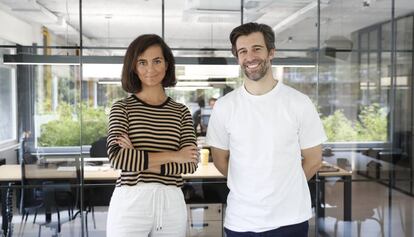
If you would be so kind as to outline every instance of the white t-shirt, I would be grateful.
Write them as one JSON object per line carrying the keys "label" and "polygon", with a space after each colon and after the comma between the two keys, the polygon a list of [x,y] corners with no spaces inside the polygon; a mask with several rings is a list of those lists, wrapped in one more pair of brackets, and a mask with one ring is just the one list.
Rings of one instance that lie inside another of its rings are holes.
{"label": "white t-shirt", "polygon": [[220,98],[215,105],[209,123],[207,135],[207,143],[211,146],[230,151],[227,184],[230,190],[227,200],[227,206],[224,227],[234,231],[244,231],[263,232],[283,226],[300,223],[312,217],[310,195],[306,178],[301,165],[301,149],[313,147],[327,140],[318,114],[311,100],[305,95],[279,82],[271,91],[261,96],[250,95],[243,86]]}

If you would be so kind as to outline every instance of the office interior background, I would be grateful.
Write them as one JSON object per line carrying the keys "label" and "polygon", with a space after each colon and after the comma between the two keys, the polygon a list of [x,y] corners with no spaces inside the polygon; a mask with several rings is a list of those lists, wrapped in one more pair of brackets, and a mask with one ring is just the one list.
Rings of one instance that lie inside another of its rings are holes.
{"label": "office interior background", "polygon": [[[241,84],[243,75],[231,53],[231,46],[228,37],[232,29],[240,24],[253,21],[270,25],[276,33],[276,58],[272,61],[274,77],[308,95],[317,107],[329,139],[324,145],[324,161],[350,173],[352,188],[345,188],[345,180],[339,176],[323,177],[316,176],[310,183],[314,207],[324,205],[324,214],[315,211],[310,223],[309,236],[413,236],[414,197],[413,130],[414,2],[410,0],[237,0],[126,0],[118,1],[96,0],[0,0],[0,156],[2,164],[19,164],[26,178],[12,182],[6,177],[1,177],[2,205],[2,233],[8,236],[49,236],[58,233],[62,236],[105,236],[106,210],[114,182],[85,180],[83,173],[90,166],[107,166],[89,159],[91,145],[106,135],[109,110],[113,102],[128,95],[121,88],[120,79],[123,57],[129,43],[140,34],[153,33],[162,36],[173,51],[176,58],[177,87],[167,89],[168,95],[179,102],[186,104],[193,113],[198,109],[197,99],[219,98]],[[192,188],[185,199],[190,203],[197,197],[196,203],[224,204],[223,198],[215,199],[214,192],[225,192],[225,180],[217,190],[206,180],[195,180],[193,188],[190,180],[186,186]],[[73,180],[29,180],[32,170],[24,168],[25,164],[34,164],[40,167],[64,164],[71,163],[76,168],[63,171],[72,174]],[[61,229],[51,224],[44,224],[45,190],[53,190],[52,224],[60,213]],[[221,236],[221,232],[205,232],[206,228],[222,228],[222,215],[218,225],[190,225],[189,236]],[[344,219],[346,194],[351,196],[350,219]],[[43,193],[43,200],[37,195]]]}

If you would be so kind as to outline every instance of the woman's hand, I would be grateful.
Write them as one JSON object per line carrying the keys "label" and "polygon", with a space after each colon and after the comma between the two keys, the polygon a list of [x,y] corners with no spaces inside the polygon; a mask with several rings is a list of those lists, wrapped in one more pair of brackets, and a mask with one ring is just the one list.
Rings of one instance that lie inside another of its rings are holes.
{"label": "woman's hand", "polygon": [[126,134],[121,134],[121,136],[117,136],[116,139],[115,143],[119,145],[121,148],[125,148],[132,149],[135,147],[132,144],[132,143],[128,135]]}
{"label": "woman's hand", "polygon": [[200,153],[198,148],[194,145],[190,146],[187,146],[176,152],[175,156],[174,157],[174,162],[181,163],[187,163],[189,162],[198,163],[200,158]]}

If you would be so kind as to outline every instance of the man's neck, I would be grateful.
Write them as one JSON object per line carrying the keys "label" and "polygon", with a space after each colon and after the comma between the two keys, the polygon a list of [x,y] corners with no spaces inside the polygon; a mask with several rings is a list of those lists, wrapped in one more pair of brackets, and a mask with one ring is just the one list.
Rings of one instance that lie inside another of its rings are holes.
{"label": "man's neck", "polygon": [[271,74],[267,75],[263,78],[257,81],[254,81],[247,78],[245,78],[244,83],[245,88],[250,94],[255,95],[263,95],[267,93],[273,89],[276,85],[278,82],[276,79],[275,80]]}

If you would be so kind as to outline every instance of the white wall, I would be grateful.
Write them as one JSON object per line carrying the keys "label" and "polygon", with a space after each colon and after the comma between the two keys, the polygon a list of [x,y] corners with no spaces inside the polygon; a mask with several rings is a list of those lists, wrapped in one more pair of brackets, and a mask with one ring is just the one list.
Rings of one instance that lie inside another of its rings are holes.
{"label": "white wall", "polygon": [[18,144],[16,144],[13,142],[14,144],[11,144],[6,147],[8,148],[0,148],[0,158],[5,158],[6,160],[6,164],[16,164],[17,162],[17,154],[16,150],[18,149]]}

